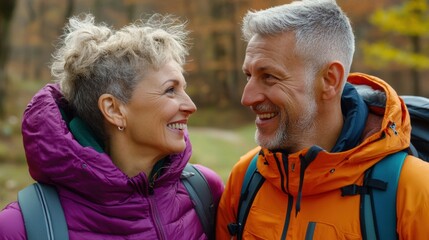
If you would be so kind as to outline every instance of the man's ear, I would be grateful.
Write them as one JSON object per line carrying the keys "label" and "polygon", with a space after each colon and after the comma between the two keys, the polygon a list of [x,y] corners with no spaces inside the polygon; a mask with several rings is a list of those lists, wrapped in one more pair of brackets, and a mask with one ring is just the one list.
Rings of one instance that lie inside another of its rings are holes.
{"label": "man's ear", "polygon": [[98,106],[101,112],[106,120],[113,125],[117,127],[126,127],[126,122],[125,113],[123,109],[123,105],[117,98],[110,94],[103,94],[99,97],[98,102]]}
{"label": "man's ear", "polygon": [[336,96],[341,95],[344,83],[343,82],[344,74],[345,74],[343,65],[339,62],[335,61],[336,62],[331,62],[325,70],[324,74],[323,75],[323,91],[322,98],[325,99],[330,99],[336,97]]}

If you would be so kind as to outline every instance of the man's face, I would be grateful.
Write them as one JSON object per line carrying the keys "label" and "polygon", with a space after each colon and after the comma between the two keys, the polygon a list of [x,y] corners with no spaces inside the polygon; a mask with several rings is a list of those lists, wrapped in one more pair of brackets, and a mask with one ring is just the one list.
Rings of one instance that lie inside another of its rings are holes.
{"label": "man's face", "polygon": [[246,51],[245,59],[243,65],[243,71],[247,77],[247,83],[244,89],[241,102],[245,106],[249,106],[256,115],[256,122],[257,129],[255,138],[258,144],[269,149],[285,149],[292,152],[296,152],[306,146],[306,141],[315,125],[317,113],[317,105],[314,95],[314,74],[312,69],[307,69],[302,58],[295,54],[295,37],[293,33],[286,33],[274,36],[263,36],[255,35],[249,42]]}

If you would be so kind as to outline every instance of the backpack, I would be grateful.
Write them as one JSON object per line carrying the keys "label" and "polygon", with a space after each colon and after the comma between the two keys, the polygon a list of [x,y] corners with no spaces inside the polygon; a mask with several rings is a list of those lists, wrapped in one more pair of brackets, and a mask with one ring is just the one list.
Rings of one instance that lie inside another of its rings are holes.
{"label": "backpack", "polygon": [[[24,224],[28,240],[68,240],[68,229],[63,210],[55,187],[44,183],[36,182],[19,191],[18,194],[18,200],[24,220]],[[209,239],[214,239],[214,223],[216,210],[211,191],[207,181],[202,173],[193,165],[188,163],[183,171],[181,175],[181,180],[188,192],[204,230]]]}
{"label": "backpack", "polygon": [[410,150],[412,155],[416,156],[425,161],[429,162],[429,103],[429,99],[424,97],[414,96],[402,96],[402,100],[403,99],[408,109],[411,120],[412,129],[411,136],[411,143]]}
{"label": "backpack", "polygon": [[[399,239],[396,232],[396,192],[400,174],[404,160],[409,153],[425,161],[429,161],[429,98],[414,96],[402,96],[403,99],[409,111],[412,126],[411,137],[411,144],[407,152],[401,151],[387,156],[365,172],[364,183],[362,187],[354,184],[341,188],[342,196],[347,196],[359,194],[361,195],[360,209],[362,238],[370,240],[374,239],[387,240]],[[256,154],[249,164],[245,174],[241,190],[237,213],[237,221],[227,225],[228,229],[231,235],[236,235],[238,240],[242,239],[243,230],[251,206],[257,192],[264,182],[264,178],[258,171],[256,165],[259,154]]]}

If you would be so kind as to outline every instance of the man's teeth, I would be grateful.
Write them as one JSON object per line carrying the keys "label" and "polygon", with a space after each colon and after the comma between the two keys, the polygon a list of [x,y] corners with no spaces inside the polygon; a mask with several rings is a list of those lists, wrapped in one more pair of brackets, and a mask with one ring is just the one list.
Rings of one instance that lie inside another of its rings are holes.
{"label": "man's teeth", "polygon": [[274,117],[276,115],[273,113],[266,113],[262,114],[258,114],[257,117],[260,119],[269,119]]}
{"label": "man's teeth", "polygon": [[186,129],[187,125],[182,123],[172,123],[174,124],[169,124],[167,125],[169,128],[182,130],[185,129]]}

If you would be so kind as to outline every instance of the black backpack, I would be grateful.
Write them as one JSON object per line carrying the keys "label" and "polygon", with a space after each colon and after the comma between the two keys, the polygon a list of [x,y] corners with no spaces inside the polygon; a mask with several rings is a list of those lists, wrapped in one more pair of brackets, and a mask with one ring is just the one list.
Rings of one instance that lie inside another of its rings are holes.
{"label": "black backpack", "polygon": [[[36,182],[19,191],[18,196],[18,200],[23,216],[28,240],[68,240],[68,229],[63,210],[55,187],[38,182]],[[188,192],[204,230],[209,239],[214,239],[214,225],[216,209],[211,191],[207,181],[202,173],[194,166],[188,163],[182,173],[181,180]]]}
{"label": "black backpack", "polygon": [[414,96],[402,96],[403,99],[408,109],[410,115],[412,128],[411,139],[411,144],[410,148],[411,154],[429,162],[429,99],[424,97]]}
{"label": "black backpack", "polygon": [[[398,239],[396,231],[396,191],[403,162],[409,153],[425,161],[429,161],[429,98],[414,96],[402,96],[410,114],[412,130],[411,135],[411,144],[407,152],[402,151],[388,156],[365,172],[364,186],[350,185],[342,188],[342,196],[346,196],[359,194],[362,196],[360,205],[361,226],[362,236],[364,240],[380,239],[391,240]],[[242,234],[250,208],[257,192],[265,180],[258,171],[256,165],[258,154],[252,160],[249,165],[244,178],[238,206],[236,222],[228,224],[228,229],[231,235],[236,235],[238,240],[242,239]]]}

